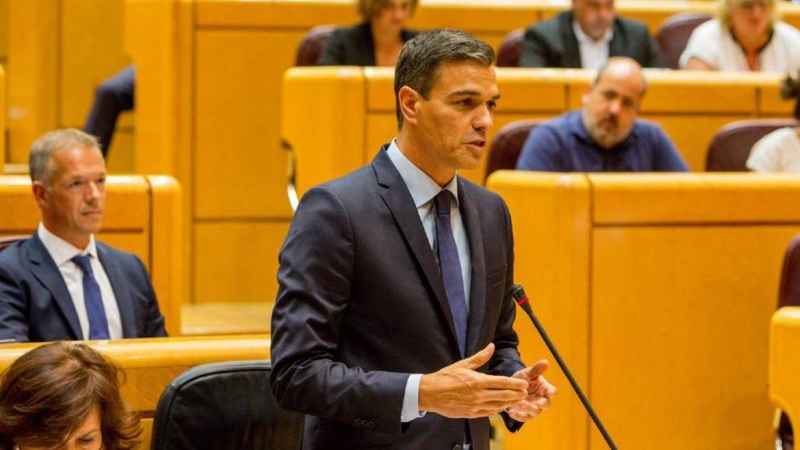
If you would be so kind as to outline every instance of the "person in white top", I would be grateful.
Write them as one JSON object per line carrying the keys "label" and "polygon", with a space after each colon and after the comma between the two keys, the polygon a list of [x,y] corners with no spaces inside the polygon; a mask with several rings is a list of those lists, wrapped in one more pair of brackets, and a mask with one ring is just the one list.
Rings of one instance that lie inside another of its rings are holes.
{"label": "person in white top", "polygon": [[778,15],[776,0],[719,0],[716,18],[703,23],[694,30],[680,59],[679,65],[683,69],[698,70],[785,72],[796,72],[800,66],[800,31],[777,19]]}
{"label": "person in white top", "polygon": [[800,173],[800,127],[785,127],[774,131],[761,138],[753,147],[746,164],[748,169],[755,172],[772,173]]}

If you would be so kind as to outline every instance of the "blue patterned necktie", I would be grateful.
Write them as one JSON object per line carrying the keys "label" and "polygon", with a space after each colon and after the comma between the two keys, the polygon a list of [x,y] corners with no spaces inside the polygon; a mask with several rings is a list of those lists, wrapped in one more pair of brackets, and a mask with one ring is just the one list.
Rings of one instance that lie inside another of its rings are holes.
{"label": "blue patterned necktie", "polygon": [[434,199],[436,210],[436,235],[440,270],[455,326],[460,351],[463,359],[466,353],[466,338],[468,323],[468,319],[462,272],[459,256],[451,226],[450,205],[453,194],[447,190],[442,190]]}
{"label": "blue patterned necktie", "polygon": [[89,339],[109,339],[109,335],[108,324],[102,300],[100,288],[93,274],[89,255],[83,256],[76,256],[71,259],[81,270],[83,274],[82,280],[83,284],[84,298],[89,324]]}

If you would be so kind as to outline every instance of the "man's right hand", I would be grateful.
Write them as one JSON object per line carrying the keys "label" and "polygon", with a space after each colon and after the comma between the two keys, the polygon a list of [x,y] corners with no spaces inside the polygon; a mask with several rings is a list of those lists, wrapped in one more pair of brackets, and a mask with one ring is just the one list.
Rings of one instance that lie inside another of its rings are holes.
{"label": "man's right hand", "polygon": [[494,351],[494,344],[490,343],[486,348],[471,356],[431,374],[426,374],[421,377],[419,395],[419,411],[426,411],[452,418],[470,418],[485,417],[499,412],[518,403],[526,397],[528,384],[525,380],[503,376],[488,375],[475,371],[489,361]]}

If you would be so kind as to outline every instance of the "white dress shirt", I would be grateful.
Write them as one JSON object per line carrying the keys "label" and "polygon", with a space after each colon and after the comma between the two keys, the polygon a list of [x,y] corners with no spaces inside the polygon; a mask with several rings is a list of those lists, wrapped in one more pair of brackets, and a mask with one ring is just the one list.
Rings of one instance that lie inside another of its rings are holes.
{"label": "white dress shirt", "polygon": [[[431,248],[435,248],[435,225],[436,214],[433,199],[443,188],[405,157],[393,140],[387,150],[387,154],[403,180],[411,195],[417,209]],[[451,225],[460,260],[468,314],[469,306],[471,275],[471,270],[469,244],[459,209],[459,200],[451,203]],[[423,416],[424,412],[420,413],[418,405],[421,374],[412,374],[407,382],[401,417],[401,422],[408,422]],[[450,190],[458,200],[457,178],[455,176],[444,189]]]}
{"label": "white dress shirt", "polygon": [[90,255],[91,266],[94,277],[99,285],[108,324],[110,339],[122,339],[123,335],[120,314],[116,299],[109,280],[98,258],[94,236],[92,235],[86,249],[79,249],[50,232],[41,222],[37,232],[40,239],[57,266],[64,280],[76,311],[80,323],[83,339],[88,339],[89,333],[89,324],[83,290],[83,271],[71,259],[76,256]]}
{"label": "white dress shirt", "polygon": [[573,30],[578,41],[581,63],[581,67],[585,69],[599,70],[609,57],[609,46],[613,36],[613,27],[610,27],[603,37],[599,40],[595,41],[584,32],[577,21],[573,21]]}

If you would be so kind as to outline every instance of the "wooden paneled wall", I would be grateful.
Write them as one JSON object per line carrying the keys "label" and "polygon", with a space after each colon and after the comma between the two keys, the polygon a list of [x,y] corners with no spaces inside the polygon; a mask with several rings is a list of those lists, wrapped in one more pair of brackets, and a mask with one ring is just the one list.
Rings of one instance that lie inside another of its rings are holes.
{"label": "wooden paneled wall", "polygon": [[[42,134],[57,128],[69,127],[82,128],[91,106],[96,87],[104,80],[130,64],[130,59],[123,51],[124,0],[0,0],[1,15],[7,22],[7,70],[9,99],[8,141],[9,156],[7,162],[26,165],[28,151],[33,141]],[[133,114],[125,113],[120,118],[107,162],[110,172],[133,172]]]}
{"label": "wooden paneled wall", "polygon": [[[619,448],[676,449],[697,450],[711,448],[746,450],[771,446],[773,412],[767,390],[769,320],[776,308],[781,262],[786,245],[800,229],[800,211],[793,206],[800,200],[800,179],[791,175],[765,176],[748,174],[554,174],[501,171],[489,177],[488,186],[506,199],[514,222],[517,282],[525,286],[535,311],[591,401]],[[505,450],[536,448],[601,450],[607,447],[554,363],[547,377],[561,389],[552,409],[505,440]],[[522,357],[531,362],[550,355],[528,319],[519,314],[515,328],[520,336]]]}

